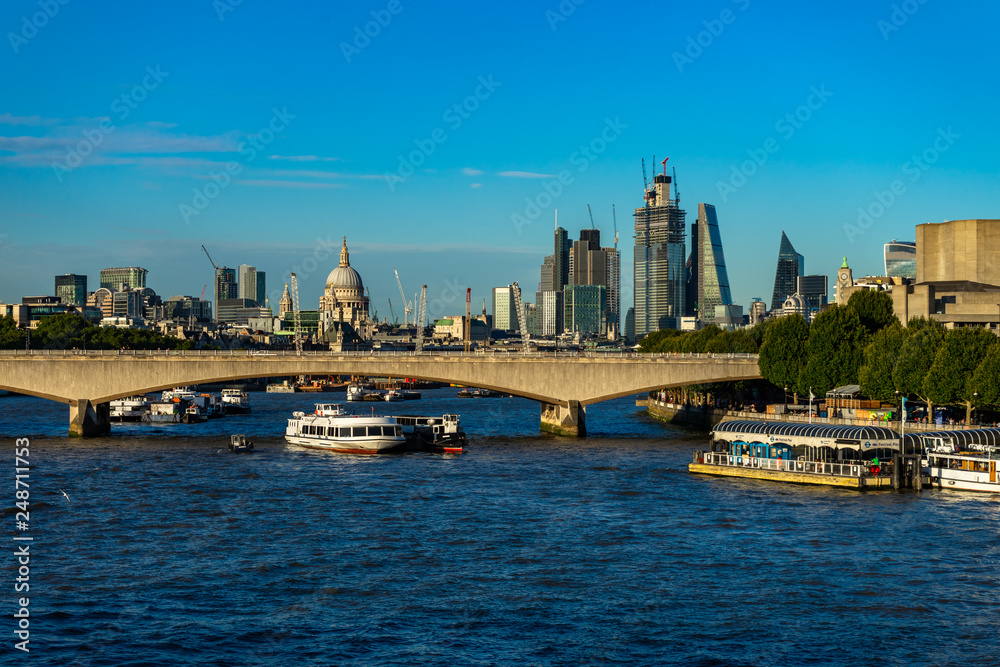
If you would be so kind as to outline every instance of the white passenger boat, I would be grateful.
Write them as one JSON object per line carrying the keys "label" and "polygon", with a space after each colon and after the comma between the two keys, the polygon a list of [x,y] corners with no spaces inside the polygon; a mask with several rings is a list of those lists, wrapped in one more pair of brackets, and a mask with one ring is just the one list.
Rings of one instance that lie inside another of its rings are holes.
{"label": "white passenger boat", "polygon": [[226,414],[246,414],[252,411],[247,394],[241,390],[237,389],[223,389],[221,393],[221,399]]}
{"label": "white passenger boat", "polygon": [[126,422],[142,421],[144,415],[149,412],[149,407],[151,402],[149,398],[143,395],[137,395],[114,400],[110,402],[109,410],[111,421]]}
{"label": "white passenger boat", "polygon": [[398,390],[394,389],[389,389],[385,394],[383,399],[387,402],[394,402],[403,401],[404,397],[402,393]]}
{"label": "white passenger boat", "polygon": [[176,398],[182,400],[186,400],[190,401],[199,395],[189,387],[177,387],[173,389],[164,391],[161,394],[161,401],[171,401]]}
{"label": "white passenger boat", "polygon": [[405,444],[406,439],[403,435],[401,428],[393,417],[366,415],[362,416],[348,415],[339,404],[317,404],[313,415],[295,411],[287,424],[285,437],[288,442],[306,447],[349,453],[378,453],[398,448]]}
{"label": "white passenger boat", "polygon": [[919,438],[924,448],[925,455],[924,470],[930,475],[930,485],[937,488],[1000,493],[1000,481],[997,474],[997,468],[1000,461],[1000,445],[988,443],[1000,441],[1000,429],[974,429],[947,433],[936,433],[920,434]]}

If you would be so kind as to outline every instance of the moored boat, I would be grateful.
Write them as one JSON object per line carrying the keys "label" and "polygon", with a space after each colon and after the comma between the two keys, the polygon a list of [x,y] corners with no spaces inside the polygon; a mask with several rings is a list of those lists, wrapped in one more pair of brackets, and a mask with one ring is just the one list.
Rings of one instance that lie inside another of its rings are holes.
{"label": "moored boat", "polygon": [[253,451],[254,447],[253,442],[244,434],[232,434],[230,440],[229,449],[234,453],[248,453]]}
{"label": "moored boat", "polygon": [[111,421],[124,422],[131,422],[142,421],[144,415],[148,413],[151,401],[146,395],[135,395],[111,401],[109,407],[109,414]]}
{"label": "moored boat", "polygon": [[404,397],[400,391],[395,389],[390,389],[385,392],[384,397],[385,402],[394,402],[403,401]]}
{"label": "moored boat", "polygon": [[179,423],[182,421],[185,405],[179,401],[174,401],[154,401],[150,403],[148,412],[142,416],[142,421],[157,423]]}
{"label": "moored boat", "polygon": [[287,424],[285,437],[288,442],[310,448],[349,453],[360,453],[369,454],[389,451],[402,447],[406,441],[399,425],[393,417],[348,415],[339,404],[316,404],[314,413],[295,412]]}
{"label": "moored boat", "polygon": [[924,469],[929,476],[930,485],[935,488],[1000,493],[1000,480],[997,473],[997,468],[1000,461],[1000,429],[972,429],[963,431],[922,433],[917,435],[925,453]]}
{"label": "moored boat", "polygon": [[447,414],[440,417],[434,417],[403,415],[393,417],[401,427],[408,446],[423,450],[450,453],[461,453],[467,443],[467,437],[461,427],[459,415]]}
{"label": "moored boat", "polygon": [[253,412],[247,395],[244,391],[237,389],[223,389],[221,395],[221,400],[226,414],[247,414]]}
{"label": "moored boat", "polygon": [[374,391],[363,384],[349,384],[346,390],[346,400],[350,402],[359,402],[365,400],[365,397]]}

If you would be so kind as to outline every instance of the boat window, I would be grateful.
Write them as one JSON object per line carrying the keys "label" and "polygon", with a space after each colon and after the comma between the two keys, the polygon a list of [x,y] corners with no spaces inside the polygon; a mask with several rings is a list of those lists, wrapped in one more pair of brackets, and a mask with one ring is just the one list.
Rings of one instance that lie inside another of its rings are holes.
{"label": "boat window", "polygon": [[352,437],[362,437],[366,436],[366,427],[352,427]]}
{"label": "boat window", "polygon": [[394,429],[394,435],[398,437],[402,435],[402,431],[400,426],[395,426]]}

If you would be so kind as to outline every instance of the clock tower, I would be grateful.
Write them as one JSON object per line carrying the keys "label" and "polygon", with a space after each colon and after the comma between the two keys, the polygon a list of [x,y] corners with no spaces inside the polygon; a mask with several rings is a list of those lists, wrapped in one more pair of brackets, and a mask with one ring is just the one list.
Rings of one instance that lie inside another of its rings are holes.
{"label": "clock tower", "polygon": [[854,285],[852,271],[849,267],[845,256],[843,259],[842,265],[838,271],[837,275],[836,290],[836,303],[842,306],[846,305],[850,295],[851,289]]}

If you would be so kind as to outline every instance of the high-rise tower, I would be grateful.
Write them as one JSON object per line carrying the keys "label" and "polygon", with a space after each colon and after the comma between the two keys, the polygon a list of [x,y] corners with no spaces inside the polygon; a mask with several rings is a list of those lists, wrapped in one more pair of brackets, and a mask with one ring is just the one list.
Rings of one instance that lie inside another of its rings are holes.
{"label": "high-rise tower", "polygon": [[685,212],[679,208],[678,199],[671,197],[671,177],[664,173],[655,175],[652,186],[644,192],[645,206],[635,209],[634,216],[635,244],[634,249],[634,287],[635,335],[638,339],[659,329],[678,328],[685,311],[685,230]]}
{"label": "high-rise tower", "polygon": [[782,308],[786,298],[794,294],[797,287],[797,278],[804,274],[804,257],[796,252],[783,230],[781,238],[771,305],[771,310],[776,310]]}
{"label": "high-rise tower", "polygon": [[706,324],[715,324],[715,306],[733,304],[715,206],[710,204],[699,203],[697,223],[693,226],[697,233],[692,239],[694,246],[691,254],[697,259],[693,263],[694,277],[696,281],[695,297],[698,317]]}

